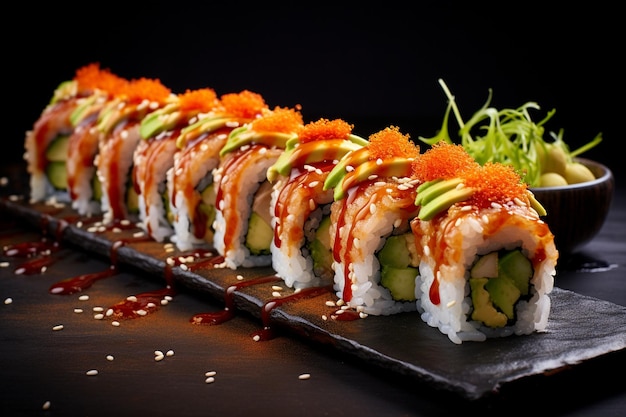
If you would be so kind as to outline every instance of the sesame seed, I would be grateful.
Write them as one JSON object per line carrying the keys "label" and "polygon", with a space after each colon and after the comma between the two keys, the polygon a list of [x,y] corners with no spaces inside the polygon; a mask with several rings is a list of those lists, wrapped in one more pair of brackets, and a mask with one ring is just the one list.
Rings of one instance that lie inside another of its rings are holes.
{"label": "sesame seed", "polygon": [[43,405],[42,406],[42,410],[49,410],[51,406],[51,402],[49,401],[45,401]]}
{"label": "sesame seed", "polygon": [[81,301],[85,301],[89,300],[89,296],[87,295],[81,295],[78,299]]}
{"label": "sesame seed", "polygon": [[142,309],[138,310],[137,309],[136,313],[141,316],[143,316],[147,315],[147,311],[146,311]]}
{"label": "sesame seed", "polygon": [[98,320],[102,320],[104,318],[104,314],[100,313],[96,314],[94,314],[94,319]]}
{"label": "sesame seed", "polygon": [[306,380],[310,379],[311,375],[307,373],[303,373],[305,374],[300,374],[298,377],[299,380]]}
{"label": "sesame seed", "polygon": [[129,296],[125,299],[131,302],[137,302],[137,297],[133,295]]}
{"label": "sesame seed", "polygon": [[260,336],[258,335],[254,335],[252,339],[253,339],[253,341],[257,342],[261,340]]}
{"label": "sesame seed", "polygon": [[0,262],[0,267],[7,267],[11,264],[8,262]]}
{"label": "sesame seed", "polygon": [[97,307],[93,307],[93,311],[96,312],[100,312],[104,311],[104,308],[103,307],[95,306]]}
{"label": "sesame seed", "polygon": [[281,297],[282,295],[281,293],[277,291],[273,291],[272,294],[273,297]]}
{"label": "sesame seed", "polygon": [[117,327],[121,326],[120,325],[120,322],[118,321],[113,321],[111,322],[112,326]]}
{"label": "sesame seed", "polygon": [[57,325],[53,327],[52,330],[54,331],[58,331],[63,329],[65,327],[62,325]]}
{"label": "sesame seed", "polygon": [[83,309],[77,308],[75,308],[74,311],[74,313],[83,313]]}
{"label": "sesame seed", "polygon": [[212,377],[209,377],[205,379],[205,383],[209,384],[215,382],[215,378],[211,376]]}
{"label": "sesame seed", "polygon": [[321,316],[322,320],[327,321],[328,319],[327,315],[323,315]]}
{"label": "sesame seed", "polygon": [[337,306],[336,305],[336,303],[334,301],[330,300],[329,300],[325,302],[325,305],[331,307]]}
{"label": "sesame seed", "polygon": [[174,351],[173,350],[169,350],[166,352],[166,356],[170,357],[174,355]]}
{"label": "sesame seed", "polygon": [[114,356],[112,355],[107,355],[106,358],[108,361],[112,361],[114,360]]}
{"label": "sesame seed", "polygon": [[155,356],[154,360],[157,361],[162,361],[165,357],[165,356],[161,354],[162,355],[159,355]]}
{"label": "sesame seed", "polygon": [[4,301],[4,304],[7,305],[12,303],[13,302],[12,298],[8,297],[10,298],[6,298]]}
{"label": "sesame seed", "polygon": [[94,376],[98,374],[98,371],[94,369],[90,370],[89,369],[86,373],[86,375],[90,376]]}

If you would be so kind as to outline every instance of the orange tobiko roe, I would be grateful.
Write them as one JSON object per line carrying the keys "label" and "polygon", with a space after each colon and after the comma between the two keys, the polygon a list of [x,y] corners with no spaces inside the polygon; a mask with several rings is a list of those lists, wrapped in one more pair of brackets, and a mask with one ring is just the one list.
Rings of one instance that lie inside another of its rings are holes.
{"label": "orange tobiko roe", "polygon": [[216,93],[212,88],[202,88],[195,90],[186,90],[186,92],[178,96],[180,110],[184,112],[193,111],[197,111],[203,113],[208,112],[216,107],[219,103]]}
{"label": "orange tobiko roe", "polygon": [[79,92],[91,92],[96,89],[105,91],[110,93],[114,93],[121,90],[128,82],[128,81],[114,74],[108,69],[101,69],[99,63],[92,63],[77,69],[74,79],[77,83]]}
{"label": "orange tobiko roe", "polygon": [[492,203],[502,203],[516,199],[514,198],[524,199],[527,191],[527,184],[523,182],[520,176],[512,166],[495,162],[488,162],[483,166],[478,166],[472,169],[467,170],[462,173],[463,181],[466,186],[475,190],[469,202],[479,207],[488,207]]}
{"label": "orange tobiko roe", "polygon": [[350,134],[352,133],[353,125],[349,124],[341,119],[328,120],[328,119],[323,118],[314,122],[310,122],[303,127],[299,134],[299,139],[300,143],[303,143],[320,140],[341,139],[347,139]]}
{"label": "orange tobiko roe", "polygon": [[369,160],[374,160],[379,159],[386,160],[395,157],[418,158],[420,151],[419,146],[412,142],[408,134],[402,134],[397,126],[391,126],[370,136],[368,145],[369,153]]}
{"label": "orange tobiko roe", "polygon": [[146,100],[159,103],[160,104],[164,104],[171,95],[171,90],[165,86],[157,79],[151,79],[142,77],[142,78],[132,80],[126,86],[121,93],[129,103],[136,104],[140,103]]}
{"label": "orange tobiko roe", "polygon": [[272,132],[289,133],[293,132],[297,133],[303,126],[303,117],[299,110],[299,105],[295,108],[282,108],[277,106],[273,111],[269,111],[264,114],[262,118],[256,119],[252,123],[252,129],[257,132]]}
{"label": "orange tobiko roe", "polygon": [[474,169],[480,166],[466,151],[461,145],[444,142],[438,142],[428,150],[417,158],[414,164],[415,176],[423,182],[427,182],[437,179],[449,179],[462,176],[461,173],[469,169]]}
{"label": "orange tobiko roe", "polygon": [[221,103],[225,112],[232,116],[247,119],[252,119],[261,114],[264,109],[267,109],[267,105],[261,95],[244,89],[241,93],[230,93],[222,95],[221,99]]}

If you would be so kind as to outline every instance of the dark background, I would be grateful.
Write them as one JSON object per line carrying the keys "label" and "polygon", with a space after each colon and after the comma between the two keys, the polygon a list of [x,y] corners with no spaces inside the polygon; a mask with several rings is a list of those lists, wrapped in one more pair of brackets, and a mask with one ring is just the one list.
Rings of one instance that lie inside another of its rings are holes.
{"label": "dark background", "polygon": [[314,7],[301,4],[288,7],[179,1],[125,2],[114,1],[84,4],[57,2],[16,4],[12,12],[5,11],[2,39],[4,56],[6,149],[2,153],[2,162],[22,159],[24,137],[60,82],[73,77],[76,69],[93,61],[125,78],[158,78],[175,92],[211,86],[219,95],[246,89],[260,93],[271,107],[301,104],[306,123],[321,118],[341,118],[355,125],[354,132],[364,137],[393,124],[416,140],[418,136],[433,136],[440,127],[447,100],[437,80],[442,77],[454,94],[465,121],[485,103],[490,87],[494,93],[492,104],[498,108],[517,107],[529,101],[536,101],[542,109],[531,114],[539,122],[551,108],[557,113],[547,124],[548,132],[564,128],[565,140],[573,150],[602,132],[604,140],[598,147],[582,155],[606,163],[618,178],[624,170],[620,153],[624,115],[623,22],[617,9],[590,2],[585,8],[558,8],[541,4],[513,2],[508,6],[471,3],[455,6],[433,2],[399,5],[390,2],[350,7],[316,3]]}

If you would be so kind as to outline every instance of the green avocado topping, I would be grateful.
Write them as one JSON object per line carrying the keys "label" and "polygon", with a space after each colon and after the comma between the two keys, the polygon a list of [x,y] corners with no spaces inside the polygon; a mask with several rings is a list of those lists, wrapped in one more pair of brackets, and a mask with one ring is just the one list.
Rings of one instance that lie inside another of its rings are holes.
{"label": "green avocado topping", "polygon": [[287,142],[291,139],[295,138],[296,134],[294,133],[270,132],[258,132],[253,130],[247,125],[234,129],[229,135],[229,137],[225,145],[220,152],[220,156],[224,156],[228,153],[240,148],[245,145],[255,143],[265,145],[269,147],[285,148]]}
{"label": "green avocado topping", "polygon": [[274,182],[279,175],[287,176],[293,167],[318,162],[332,158],[339,160],[343,156],[351,151],[359,149],[367,143],[366,140],[358,136],[350,134],[347,139],[327,139],[300,143],[298,137],[294,136],[287,141],[285,146],[285,150],[279,157],[275,164],[270,167],[267,172],[267,177],[270,182]]}
{"label": "green avocado topping", "polygon": [[95,94],[90,96],[83,99],[73,111],[70,115],[70,123],[75,127],[87,116],[92,113],[91,110],[98,101],[99,97]]}
{"label": "green avocado topping", "polygon": [[395,157],[381,161],[377,160],[368,160],[357,165],[352,160],[349,165],[357,167],[349,173],[344,169],[344,174],[341,179],[339,184],[334,189],[334,199],[339,200],[343,198],[348,190],[354,186],[367,180],[373,177],[402,177],[409,176],[411,172],[412,159],[401,157]]}
{"label": "green avocado topping", "polygon": [[76,96],[78,91],[78,83],[74,80],[70,80],[62,82],[58,85],[54,92],[49,104],[53,104],[67,98]]}
{"label": "green avocado topping", "polygon": [[183,117],[182,113],[179,110],[178,104],[172,103],[151,113],[142,119],[140,126],[140,135],[144,140],[157,135],[162,132],[173,129],[176,125]]}
{"label": "green avocado topping", "polygon": [[181,133],[177,139],[176,144],[178,148],[182,149],[187,142],[198,137],[203,134],[213,132],[221,128],[226,126],[234,120],[232,118],[223,116],[218,116],[214,117],[210,117],[202,119],[182,129]]}

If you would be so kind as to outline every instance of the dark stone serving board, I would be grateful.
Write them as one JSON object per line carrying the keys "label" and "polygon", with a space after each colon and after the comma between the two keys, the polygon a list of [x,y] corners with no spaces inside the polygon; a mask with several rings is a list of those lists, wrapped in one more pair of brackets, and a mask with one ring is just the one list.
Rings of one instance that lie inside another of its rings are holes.
{"label": "dark stone serving board", "polygon": [[[548,377],[590,361],[626,353],[626,307],[621,306],[555,287],[551,295],[552,308],[546,332],[488,340],[484,342],[466,342],[458,346],[437,330],[421,321],[418,312],[345,321],[326,319],[337,309],[324,304],[328,300],[337,300],[330,290],[319,295],[282,304],[269,312],[269,324],[315,343],[324,345],[362,361],[366,364],[412,379],[435,389],[453,393],[471,401],[486,398],[510,385],[532,377]],[[40,204],[29,204],[22,200],[3,198],[0,202],[0,211],[55,237],[61,241],[100,256],[110,256],[114,242],[133,235],[138,229],[98,233],[88,232],[86,226],[78,227],[78,215],[71,208]],[[275,274],[271,268],[211,269],[188,271],[176,267],[171,270],[174,281],[193,291],[205,292],[220,302],[225,301],[225,289],[237,282],[237,274],[247,280]],[[163,279],[167,259],[175,254],[165,252],[163,243],[149,241],[124,245],[116,250],[116,262],[140,269],[156,279]],[[272,299],[271,282],[237,289],[232,298],[238,311],[246,312],[258,319],[263,319],[262,309]]]}

